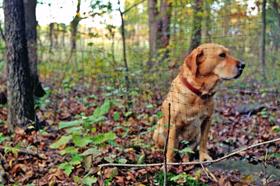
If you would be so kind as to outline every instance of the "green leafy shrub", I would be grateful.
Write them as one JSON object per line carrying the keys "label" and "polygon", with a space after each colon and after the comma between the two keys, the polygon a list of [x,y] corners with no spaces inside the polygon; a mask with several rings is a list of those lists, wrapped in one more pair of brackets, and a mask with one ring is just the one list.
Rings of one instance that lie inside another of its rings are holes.
{"label": "green leafy shrub", "polygon": [[[88,116],[79,116],[78,120],[69,121],[65,122],[65,121],[59,123],[59,130],[65,129],[66,133],[50,146],[50,148],[59,149],[61,155],[66,156],[67,161],[61,163],[58,167],[64,171],[66,175],[70,176],[77,166],[81,165],[89,155],[92,159],[102,154],[102,150],[99,148],[109,143],[111,143],[117,138],[114,132],[110,132],[95,134],[97,124],[106,119],[106,115],[109,111],[111,106],[111,101],[105,100],[103,104],[95,109],[92,115]],[[80,179],[76,177],[77,182],[81,183],[85,185],[90,185],[96,182],[96,177],[87,175],[85,177]]]}

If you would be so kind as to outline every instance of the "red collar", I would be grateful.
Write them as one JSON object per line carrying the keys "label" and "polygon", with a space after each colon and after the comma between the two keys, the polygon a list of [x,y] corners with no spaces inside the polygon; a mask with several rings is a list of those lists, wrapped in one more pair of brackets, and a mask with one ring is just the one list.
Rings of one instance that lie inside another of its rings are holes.
{"label": "red collar", "polygon": [[208,99],[215,95],[216,92],[205,94],[204,94],[198,89],[191,85],[187,80],[187,79],[182,76],[180,76],[180,78],[183,84],[190,90],[199,97],[204,100],[207,99]]}

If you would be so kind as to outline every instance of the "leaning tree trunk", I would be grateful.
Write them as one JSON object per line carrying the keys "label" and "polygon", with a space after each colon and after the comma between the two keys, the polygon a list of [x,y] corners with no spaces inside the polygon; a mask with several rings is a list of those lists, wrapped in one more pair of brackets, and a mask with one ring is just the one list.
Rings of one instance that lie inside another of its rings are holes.
{"label": "leaning tree trunk", "polygon": [[201,0],[195,0],[193,10],[193,19],[192,30],[191,41],[189,49],[189,51],[191,51],[195,48],[199,46],[201,42],[202,32],[201,33],[202,21],[202,5],[203,1]]}
{"label": "leaning tree trunk", "polygon": [[9,130],[13,131],[16,126],[25,127],[29,123],[35,120],[34,104],[31,80],[28,59],[27,43],[25,34],[25,30],[24,9],[23,0],[4,0],[4,7],[6,42],[7,51],[6,53],[8,76],[7,88],[8,94],[8,120]]}
{"label": "leaning tree trunk", "polygon": [[45,92],[39,80],[38,72],[37,67],[38,60],[37,51],[37,30],[36,11],[36,7],[37,1],[35,0],[24,0],[25,22],[26,31],[26,35],[28,50],[28,57],[30,69],[31,77],[33,80],[33,91],[35,96],[40,97],[44,96]]}
{"label": "leaning tree trunk", "polygon": [[70,24],[71,28],[71,51],[75,51],[77,46],[76,45],[77,36],[78,28],[79,23],[81,20],[80,12],[81,0],[77,0],[76,14]]}
{"label": "leaning tree trunk", "polygon": [[153,60],[156,57],[157,53],[158,46],[157,46],[159,35],[158,37],[159,29],[160,25],[159,27],[158,15],[157,4],[157,0],[148,0],[148,7],[149,31],[149,59],[148,66],[152,66]]}

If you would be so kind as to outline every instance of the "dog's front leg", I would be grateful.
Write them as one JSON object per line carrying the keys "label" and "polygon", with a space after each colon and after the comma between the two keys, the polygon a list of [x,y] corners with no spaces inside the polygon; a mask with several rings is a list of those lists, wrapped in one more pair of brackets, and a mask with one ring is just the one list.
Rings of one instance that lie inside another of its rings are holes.
{"label": "dog's front leg", "polygon": [[212,158],[208,155],[207,146],[208,136],[211,124],[210,116],[208,117],[202,122],[201,129],[201,134],[199,150],[199,160],[201,161],[208,160],[212,160]]}
{"label": "dog's front leg", "polygon": [[167,158],[167,162],[169,163],[173,161],[174,153],[174,149],[176,145],[177,138],[176,135],[176,128],[175,124],[171,124],[170,129],[169,137],[168,141],[167,152],[166,156]]}

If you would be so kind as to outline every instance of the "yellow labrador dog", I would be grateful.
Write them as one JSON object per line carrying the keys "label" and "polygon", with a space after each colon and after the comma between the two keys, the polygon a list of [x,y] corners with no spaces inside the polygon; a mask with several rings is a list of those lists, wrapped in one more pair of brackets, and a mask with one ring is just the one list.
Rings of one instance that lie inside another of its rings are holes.
{"label": "yellow labrador dog", "polygon": [[[215,88],[218,82],[222,80],[228,80],[238,78],[241,74],[245,66],[246,65],[231,55],[228,49],[221,45],[212,43],[202,44],[191,52],[185,59],[183,64],[181,65],[179,74],[177,76],[173,81],[168,94],[162,105],[161,111],[162,109],[163,116],[159,121],[153,135],[153,139],[158,147],[163,147],[167,133],[167,127],[169,116],[169,102],[171,106],[170,122],[171,121],[169,138],[167,152],[167,162],[173,162],[174,149],[178,148],[179,142],[183,140],[186,140],[194,144],[193,148],[197,145],[199,145],[199,160],[201,161],[213,159],[208,155],[207,148],[207,143],[211,119],[214,109],[213,95],[215,94]],[[184,157],[186,161],[189,157]]]}

